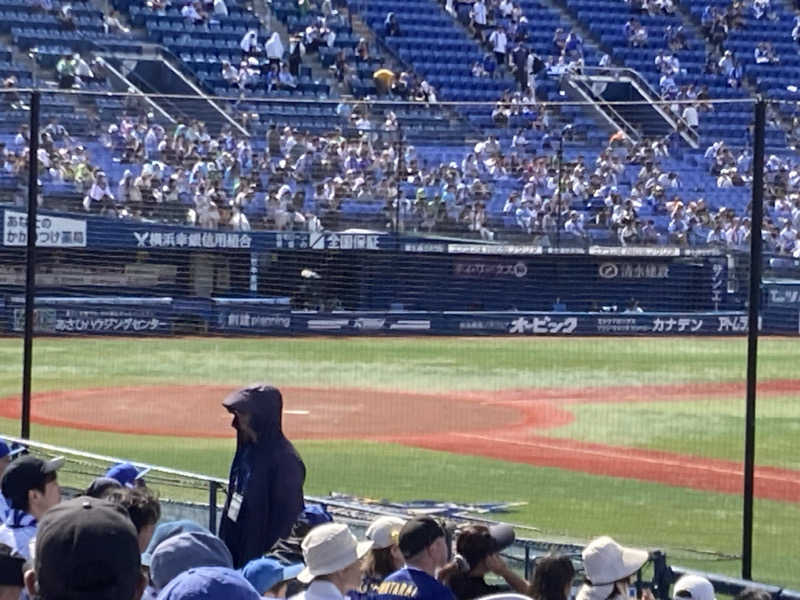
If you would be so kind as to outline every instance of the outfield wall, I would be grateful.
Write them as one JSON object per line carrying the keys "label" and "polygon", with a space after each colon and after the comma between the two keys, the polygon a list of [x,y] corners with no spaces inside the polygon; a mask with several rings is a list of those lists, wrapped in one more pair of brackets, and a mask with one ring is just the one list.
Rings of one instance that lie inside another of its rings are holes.
{"label": "outfield wall", "polygon": [[[336,307],[349,310],[500,311],[551,311],[555,305],[570,311],[622,310],[633,298],[648,311],[690,312],[742,309],[743,299],[737,271],[745,261],[715,248],[572,246],[553,248],[544,246],[508,244],[362,231],[327,233],[256,231],[250,232],[211,231],[186,227],[50,213],[38,217],[37,288],[38,295],[122,295],[188,297],[288,297],[294,308],[316,309]],[[19,293],[24,285],[26,218],[20,211],[4,210],[0,265],[0,293]]]}
{"label": "outfield wall", "polygon": [[[38,330],[43,333],[137,333],[166,335],[176,331],[227,334],[367,333],[506,334],[575,335],[712,334],[743,333],[746,329],[738,319],[746,308],[748,255],[713,247],[635,246],[569,246],[560,248],[362,231],[323,233],[280,231],[227,232],[48,212],[38,217],[37,288]],[[25,279],[26,216],[18,210],[6,209],[1,220],[3,245],[0,254],[0,332],[21,332],[21,302]],[[762,332],[796,334],[800,331],[800,283],[764,282]],[[624,314],[636,302],[634,314]]]}
{"label": "outfield wall", "polygon": [[[298,335],[321,334],[358,335],[394,334],[551,336],[708,335],[735,335],[747,332],[747,316],[741,312],[663,312],[641,313],[535,312],[526,312],[336,311],[332,312],[292,311],[288,307],[227,301],[189,304],[170,298],[39,298],[35,313],[35,333],[49,335],[167,335],[178,332],[188,317],[201,324],[203,332],[224,335]],[[19,298],[11,298],[11,302],[5,306],[7,333],[20,335],[24,328],[24,306]]]}

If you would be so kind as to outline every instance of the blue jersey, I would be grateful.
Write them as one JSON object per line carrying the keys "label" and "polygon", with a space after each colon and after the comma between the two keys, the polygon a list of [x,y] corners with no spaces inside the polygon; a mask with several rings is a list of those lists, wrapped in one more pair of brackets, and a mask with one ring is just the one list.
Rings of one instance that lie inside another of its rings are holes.
{"label": "blue jersey", "polygon": [[370,596],[377,600],[398,600],[402,599],[425,600],[455,600],[452,592],[433,577],[421,570],[409,567],[405,567],[389,575],[377,588],[376,592]]}

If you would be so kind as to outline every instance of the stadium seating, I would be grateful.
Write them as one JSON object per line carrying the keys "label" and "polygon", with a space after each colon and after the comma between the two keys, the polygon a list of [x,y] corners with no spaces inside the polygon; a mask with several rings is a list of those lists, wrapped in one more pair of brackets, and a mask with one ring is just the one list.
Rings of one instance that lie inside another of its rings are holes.
{"label": "stadium seating", "polygon": [[[686,200],[702,196],[712,211],[724,206],[742,212],[747,206],[747,188],[718,188],[703,156],[706,147],[721,139],[736,150],[749,142],[743,133],[752,124],[752,105],[747,101],[756,89],[772,98],[795,99],[787,84],[792,83],[800,61],[790,35],[793,15],[779,3],[774,6],[775,20],[759,20],[747,12],[745,28],[732,31],[725,43],[745,65],[747,87],[730,88],[722,75],[704,73],[706,43],[699,22],[707,0],[686,0],[673,15],[636,14],[651,35],[648,48],[628,48],[622,27],[634,14],[628,4],[607,0],[567,0],[558,8],[533,0],[521,0],[520,7],[531,25],[526,46],[543,59],[552,53],[552,39],[557,27],[569,31],[576,20],[586,28],[583,43],[585,65],[596,65],[602,53],[609,53],[616,65],[634,69],[656,90],[660,75],[654,61],[666,26],[683,26],[688,46],[677,54],[682,66],[675,83],[707,86],[709,96],[730,101],[701,114],[698,150],[680,144],[675,153],[662,160],[662,169],[678,172],[682,185],[678,194]],[[436,0],[372,0],[353,9],[376,36],[367,61],[360,61],[353,51],[359,40],[348,19],[331,19],[336,36],[333,48],[321,47],[318,57],[324,68],[331,66],[340,50],[355,72],[347,84],[357,97],[371,98],[376,92],[371,73],[392,61],[434,85],[438,99],[455,105],[407,104],[394,97],[370,107],[373,123],[379,123],[392,111],[396,116],[407,143],[415,145],[417,154],[427,168],[461,161],[477,142],[495,135],[505,153],[509,153],[512,136],[532,121],[530,115],[513,115],[508,126],[497,126],[490,109],[504,93],[518,87],[508,70],[500,67],[495,78],[475,77],[471,65],[482,60],[489,49],[464,26],[465,14],[449,14]],[[242,2],[229,0],[229,15],[202,25],[188,24],[175,7],[159,14],[147,9],[143,0],[114,0],[113,5],[125,15],[134,30],[130,36],[106,34],[101,10],[89,0],[72,2],[76,29],[64,31],[55,16],[36,11],[22,0],[0,0],[0,29],[19,51],[34,49],[40,67],[51,69],[64,53],[118,50],[136,53],[144,40],[164,44],[210,93],[237,97],[239,92],[220,77],[222,60],[236,64],[243,58],[239,43],[246,30],[257,29],[262,44],[271,32]],[[335,102],[317,102],[338,97],[340,84],[303,63],[296,90],[269,90],[257,85],[232,110],[258,115],[250,124],[255,152],[261,151],[269,123],[322,135],[338,128],[353,134]],[[583,155],[591,165],[614,130],[590,108],[565,104],[558,78],[541,74],[536,81],[537,99],[553,103],[549,130],[526,130],[530,152],[554,153],[561,128],[572,124],[572,134],[563,143],[565,161]],[[110,156],[87,135],[98,127],[74,100],[47,93],[43,98],[44,119],[57,114],[73,135],[96,148],[97,165],[110,174],[114,185],[126,168],[138,172],[140,165],[119,162],[118,154]],[[501,177],[482,176],[490,191],[487,211],[493,228],[516,230],[515,221],[501,214],[509,194],[521,191],[524,180],[513,174]],[[291,33],[299,33],[319,14],[315,9],[302,14],[294,1],[277,0],[270,5],[271,14]],[[345,201],[340,209],[366,224],[380,223],[383,204]],[[97,96],[91,102],[103,117],[99,125],[103,132],[125,112],[122,100]],[[14,63],[11,50],[0,46],[0,77],[14,76],[22,87],[32,81],[30,70]],[[10,106],[3,114],[0,132],[12,135],[28,117],[24,106]],[[780,59],[780,65],[757,65],[752,52],[760,41],[771,41]],[[786,139],[781,129],[772,126],[767,135],[768,147],[785,156]],[[396,13],[402,35],[384,36],[384,20],[388,12]],[[629,191],[639,167],[628,166],[619,178],[619,187]],[[663,232],[666,216],[643,206],[641,217],[652,217]],[[418,186],[403,185],[404,198],[413,199]],[[596,208],[590,203],[572,207],[590,216]],[[108,85],[101,81],[89,84],[89,90],[108,91]],[[48,193],[67,193],[52,182],[44,182]],[[608,232],[595,231],[595,239],[606,239]],[[9,187],[13,178],[5,177],[0,187]],[[785,105],[782,113],[791,114],[791,106]],[[726,0],[712,0],[723,8]],[[427,195],[438,193],[432,186]]]}

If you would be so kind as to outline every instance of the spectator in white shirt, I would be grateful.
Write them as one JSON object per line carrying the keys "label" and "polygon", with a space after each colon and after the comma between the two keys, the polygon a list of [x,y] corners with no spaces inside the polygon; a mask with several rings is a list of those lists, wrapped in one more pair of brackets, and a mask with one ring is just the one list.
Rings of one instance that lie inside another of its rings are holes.
{"label": "spectator in white shirt", "polygon": [[115,199],[106,175],[102,172],[98,172],[95,180],[90,189],[89,193],[84,199],[84,207],[87,212],[113,210]]}
{"label": "spectator in white shirt", "polygon": [[112,11],[110,15],[104,16],[104,30],[106,34],[112,34],[117,33],[126,34],[130,33],[130,29],[125,27],[120,21],[116,12]]}
{"label": "spectator in white shirt", "polygon": [[725,234],[722,230],[722,224],[716,223],[713,228],[708,234],[706,240],[706,244],[722,244],[726,242],[726,238]]}
{"label": "spectator in white shirt", "polygon": [[506,64],[507,42],[507,37],[505,32],[501,27],[497,27],[492,33],[489,38],[489,41],[492,45],[494,53],[498,66]]}
{"label": "spectator in white shirt", "polygon": [[181,15],[185,18],[189,20],[194,24],[202,23],[205,17],[200,6],[197,2],[190,2],[183,7],[181,11]]}
{"label": "spectator in white shirt", "polygon": [[684,109],[682,115],[683,120],[687,123],[688,127],[693,130],[696,130],[699,125],[699,121],[697,109],[694,104],[687,104]]}
{"label": "spectator in white shirt", "polygon": [[265,45],[265,50],[267,58],[270,64],[280,66],[282,60],[284,55],[285,49],[278,32],[273,32],[269,39]]}
{"label": "spectator in white shirt", "polygon": [[237,206],[233,206],[229,224],[234,231],[250,231],[251,229],[249,222],[245,214]]}
{"label": "spectator in white shirt", "polygon": [[214,0],[213,5],[213,12],[215,16],[228,16],[229,12],[225,0]]}
{"label": "spectator in white shirt", "polygon": [[792,229],[790,220],[786,219],[779,234],[778,248],[780,253],[791,253],[798,238],[797,233]]}
{"label": "spectator in white shirt", "polygon": [[239,81],[239,72],[229,61],[225,60],[222,63],[222,67],[221,72],[223,79],[230,85],[238,85]]}
{"label": "spectator in white shirt", "polygon": [[487,8],[484,0],[477,0],[473,5],[473,7],[470,13],[471,19],[471,24],[474,31],[482,37],[483,37],[483,31],[487,25]]}
{"label": "spectator in white shirt", "polygon": [[249,30],[242,38],[240,42],[240,47],[243,53],[248,55],[257,54],[258,50],[258,41],[257,32],[254,30]]}

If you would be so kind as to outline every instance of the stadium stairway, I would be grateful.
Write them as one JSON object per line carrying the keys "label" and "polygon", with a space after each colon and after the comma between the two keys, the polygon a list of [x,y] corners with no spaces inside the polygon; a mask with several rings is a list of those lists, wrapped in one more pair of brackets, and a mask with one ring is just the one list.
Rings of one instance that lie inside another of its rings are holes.
{"label": "stadium stairway", "polygon": [[[705,147],[718,140],[724,140],[729,146],[741,146],[745,141],[742,131],[752,124],[753,115],[752,104],[747,100],[753,96],[748,88],[730,88],[724,76],[704,74],[706,41],[699,27],[699,20],[692,19],[679,8],[674,15],[663,15],[651,16],[632,11],[628,5],[610,0],[563,0],[563,7],[587,26],[595,40],[599,41],[602,48],[612,53],[614,60],[641,73],[654,89],[658,90],[660,74],[654,62],[659,48],[663,47],[662,34],[667,26],[683,26],[688,44],[686,49],[676,53],[680,61],[682,71],[675,79],[677,85],[707,86],[711,98],[732,101],[728,104],[716,106],[714,111],[701,113],[699,130],[701,147]],[[635,15],[647,29],[649,34],[649,46],[645,48],[629,48],[622,31],[625,22]],[[769,144],[776,146],[783,143],[783,135],[776,130],[769,133]],[[698,0],[698,5],[704,4],[704,0]],[[724,4],[726,0],[715,0]]]}
{"label": "stadium stairway", "polygon": [[[795,16],[789,7],[781,0],[774,0],[771,5],[775,15],[775,20],[765,18],[757,20],[749,6],[744,10],[745,26],[731,31],[722,46],[731,52],[742,63],[745,77],[744,82],[755,92],[759,92],[767,98],[788,102],[779,106],[782,115],[786,117],[794,112],[793,104],[800,100],[800,95],[796,92],[787,89],[787,85],[797,83],[797,74],[800,69],[800,57],[797,51],[797,44],[792,40],[791,33]],[[715,6],[722,10],[728,3],[721,0],[682,0],[682,6],[690,13],[693,24],[698,28],[706,6]],[[780,61],[778,64],[756,64],[754,52],[758,44],[763,41],[770,41]],[[774,127],[767,130],[767,146],[777,152],[786,149],[786,140],[783,132]]]}

